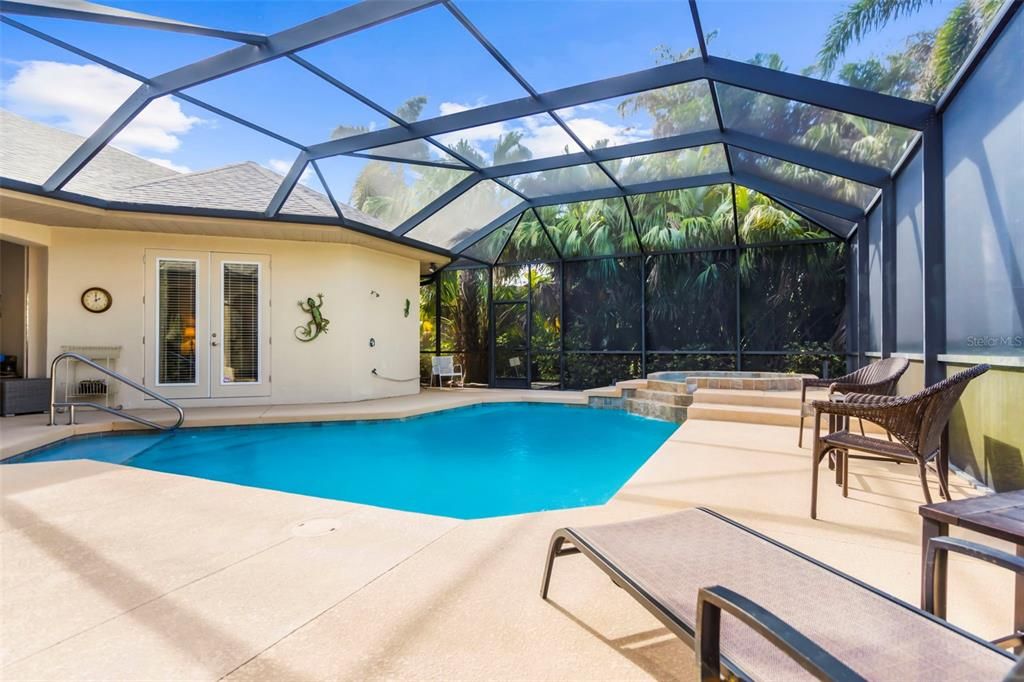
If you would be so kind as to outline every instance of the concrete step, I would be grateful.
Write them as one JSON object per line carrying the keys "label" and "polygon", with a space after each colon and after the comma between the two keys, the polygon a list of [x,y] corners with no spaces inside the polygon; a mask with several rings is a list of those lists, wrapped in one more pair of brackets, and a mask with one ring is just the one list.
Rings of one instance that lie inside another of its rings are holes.
{"label": "concrete step", "polygon": [[633,392],[633,398],[640,400],[645,400],[686,407],[694,402],[694,396],[688,394],[669,391],[660,391],[648,389],[638,389]]}
{"label": "concrete step", "polygon": [[[705,403],[695,403],[688,408],[688,417],[694,419],[737,422],[770,425],[799,427],[800,417],[799,411],[785,408]],[[811,420],[805,422],[810,424]]]}
{"label": "concrete step", "polygon": [[681,393],[689,393],[688,388],[685,382],[664,381],[648,379],[646,382],[646,388],[653,391]]}
{"label": "concrete step", "polygon": [[[687,409],[688,418],[716,421],[725,421],[771,425],[800,427],[800,414],[799,410],[785,408],[705,403],[696,402]],[[886,432],[875,424],[864,422],[864,432],[874,435],[881,435]],[[813,418],[807,418],[804,422],[805,428],[813,429]],[[859,432],[860,426],[855,419],[851,425],[853,432]],[[822,424],[823,428],[827,427],[827,422],[823,419]]]}
{"label": "concrete step", "polygon": [[687,418],[687,407],[648,400],[640,400],[628,397],[625,401],[625,409],[629,413],[676,423],[683,423]]}
{"label": "concrete step", "polygon": [[799,412],[801,402],[799,393],[791,394],[784,392],[754,391],[727,389],[698,389],[693,394],[693,404],[738,405],[742,405],[788,409]]}

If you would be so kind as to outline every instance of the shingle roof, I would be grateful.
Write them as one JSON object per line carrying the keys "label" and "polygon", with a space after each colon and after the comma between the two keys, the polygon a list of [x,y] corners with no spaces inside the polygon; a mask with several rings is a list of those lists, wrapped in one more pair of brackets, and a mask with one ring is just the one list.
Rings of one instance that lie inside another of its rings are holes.
{"label": "shingle roof", "polygon": [[[0,176],[41,185],[72,153],[84,141],[81,136],[30,120],[0,108]],[[176,176],[177,172],[108,145],[78,173],[64,189],[110,201],[117,189],[129,185]]]}
{"label": "shingle roof", "polygon": [[[261,212],[265,210],[283,179],[282,175],[251,161],[228,165],[204,171],[182,173],[107,145],[65,186],[65,190],[110,201]],[[0,176],[41,185],[84,140],[81,136],[24,118],[0,108]],[[337,217],[327,196],[298,183],[282,208],[281,213],[305,216]],[[345,218],[385,229],[377,219],[350,206],[339,204]]]}

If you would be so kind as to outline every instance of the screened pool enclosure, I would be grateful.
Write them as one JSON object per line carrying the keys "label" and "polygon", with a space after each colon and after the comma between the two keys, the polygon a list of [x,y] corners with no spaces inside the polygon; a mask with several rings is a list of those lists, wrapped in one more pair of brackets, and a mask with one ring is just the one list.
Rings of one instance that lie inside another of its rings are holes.
{"label": "screened pool enclosure", "polygon": [[[771,370],[834,374],[893,351],[920,355],[929,380],[943,377],[940,354],[973,350],[970,338],[1021,335],[1020,275],[1024,237],[1009,228],[1007,187],[1021,186],[1020,165],[1003,156],[1020,147],[1020,127],[1003,123],[1021,104],[1022,23],[1015,0],[809,2],[404,0],[322,3],[226,3],[117,3],[118,7],[59,0],[3,0],[3,147],[0,184],[8,190],[114,210],[335,226],[429,251],[437,260],[422,272],[420,364],[426,379],[432,354],[455,354],[474,384],[544,388],[586,388],[666,369]],[[972,264],[992,265],[985,284],[1009,299],[975,305],[962,292]],[[971,130],[990,127],[986,178],[957,177],[964,156],[978,165]]]}

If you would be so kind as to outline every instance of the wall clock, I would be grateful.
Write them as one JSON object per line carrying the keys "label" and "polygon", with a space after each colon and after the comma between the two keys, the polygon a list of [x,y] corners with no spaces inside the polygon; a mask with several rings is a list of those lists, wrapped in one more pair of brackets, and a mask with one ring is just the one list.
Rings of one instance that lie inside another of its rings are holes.
{"label": "wall clock", "polygon": [[106,311],[112,306],[112,296],[107,290],[100,287],[90,287],[84,291],[81,297],[81,303],[86,310],[93,313],[101,313]]}

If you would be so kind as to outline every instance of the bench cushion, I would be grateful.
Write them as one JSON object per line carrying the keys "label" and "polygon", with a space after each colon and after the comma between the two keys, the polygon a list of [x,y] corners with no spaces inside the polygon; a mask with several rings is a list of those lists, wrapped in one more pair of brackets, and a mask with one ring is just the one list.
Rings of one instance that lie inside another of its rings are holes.
{"label": "bench cushion", "polygon": [[[706,510],[697,509],[641,520],[569,530],[693,633],[698,589],[721,584],[768,609],[865,678],[875,680],[1002,679],[1013,665],[1013,659],[984,642],[934,619],[907,603],[875,591],[784,546]],[[722,655],[741,670],[757,679],[803,679],[809,676],[791,660],[725,612],[722,617]]]}

